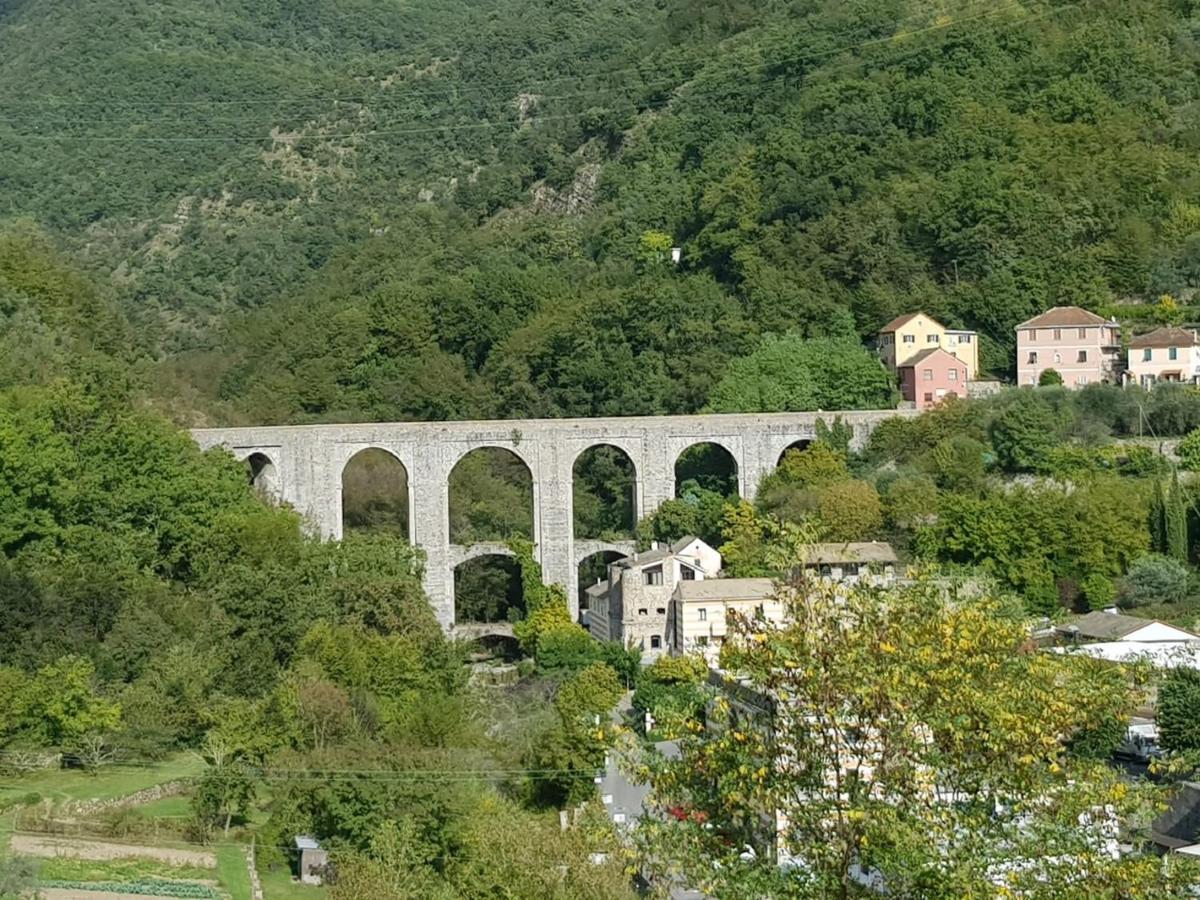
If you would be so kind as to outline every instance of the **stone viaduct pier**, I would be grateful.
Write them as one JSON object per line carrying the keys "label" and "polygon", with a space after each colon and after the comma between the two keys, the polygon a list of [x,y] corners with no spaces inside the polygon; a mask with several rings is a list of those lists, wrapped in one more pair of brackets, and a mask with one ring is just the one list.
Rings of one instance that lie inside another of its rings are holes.
{"label": "stone viaduct pier", "polygon": [[322,536],[339,539],[342,534],[342,471],[357,453],[373,447],[390,453],[404,466],[408,480],[409,540],[427,554],[425,587],[438,619],[447,630],[455,624],[454,570],[469,559],[508,551],[498,544],[451,545],[449,529],[449,478],[454,466],[470,452],[481,447],[500,447],[513,453],[528,466],[533,486],[534,543],[546,580],[565,586],[574,616],[578,614],[577,566],[590,555],[605,550],[631,554],[632,544],[574,539],[573,478],[575,461],[589,448],[610,445],[626,453],[635,471],[634,511],[640,519],[675,495],[675,463],[690,446],[709,442],[725,449],[736,462],[740,495],[752,498],[762,477],[774,469],[786,448],[815,439],[818,419],[832,425],[836,416],[853,429],[852,446],[861,447],[875,426],[887,418],[915,414],[908,410],[528,420],[245,427],[192,430],[193,437],[203,449],[222,445],[250,465],[255,483],[305,516]]}

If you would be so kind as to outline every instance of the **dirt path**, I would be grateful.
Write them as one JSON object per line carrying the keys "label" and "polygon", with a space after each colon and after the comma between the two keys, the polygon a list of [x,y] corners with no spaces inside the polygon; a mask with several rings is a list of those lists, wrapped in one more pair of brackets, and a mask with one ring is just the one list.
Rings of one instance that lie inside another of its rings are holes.
{"label": "dirt path", "polygon": [[[151,859],[173,865],[215,868],[217,863],[214,853],[165,847],[128,844],[26,834],[14,834],[11,838],[10,847],[13,854],[40,857],[54,857],[59,856],[93,860],[107,860],[127,858]],[[94,892],[82,892],[90,897]],[[107,895],[111,898],[125,895]]]}

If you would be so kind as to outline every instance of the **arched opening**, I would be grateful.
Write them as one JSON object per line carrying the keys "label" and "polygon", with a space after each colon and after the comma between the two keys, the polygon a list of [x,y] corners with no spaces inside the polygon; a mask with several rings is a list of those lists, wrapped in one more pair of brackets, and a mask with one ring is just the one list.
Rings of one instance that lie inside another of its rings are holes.
{"label": "arched opening", "polygon": [[600,582],[606,581],[608,573],[608,565],[618,560],[624,558],[624,554],[611,550],[605,550],[588,555],[578,564],[579,608],[581,613],[589,608],[587,590]]}
{"label": "arched opening", "polygon": [[635,490],[636,474],[633,462],[622,449],[606,444],[588,448],[576,458],[573,468],[573,497],[574,535],[576,539],[624,540],[631,538],[636,523]]}
{"label": "arched opening", "polygon": [[510,450],[497,447],[480,447],[467,453],[453,468],[449,477],[449,533],[451,543],[465,545],[491,541],[505,541],[515,537],[532,539],[534,527],[532,474],[522,459]]}
{"label": "arched opening", "polygon": [[781,466],[789,452],[801,452],[809,448],[813,442],[811,439],[804,439],[791,442],[780,454],[775,467]]}
{"label": "arched opening", "polygon": [[690,446],[681,453],[675,462],[675,491],[677,498],[702,493],[716,494],[725,497],[737,496],[738,490],[738,467],[733,455],[721,445],[709,442],[704,442]]}
{"label": "arched opening", "polygon": [[342,518],[344,531],[370,531],[390,533],[409,539],[409,490],[407,469],[392,453],[379,448],[367,448],[358,452],[347,462],[342,472]]}
{"label": "arched opening", "polygon": [[249,482],[254,489],[265,497],[278,498],[279,494],[278,476],[275,465],[269,457],[262,453],[257,452],[251,454],[245,461],[248,473]]}
{"label": "arched opening", "polygon": [[522,588],[520,566],[514,558],[496,554],[487,554],[467,560],[456,567],[454,574],[455,602],[455,625],[517,621],[525,617],[525,601]]}

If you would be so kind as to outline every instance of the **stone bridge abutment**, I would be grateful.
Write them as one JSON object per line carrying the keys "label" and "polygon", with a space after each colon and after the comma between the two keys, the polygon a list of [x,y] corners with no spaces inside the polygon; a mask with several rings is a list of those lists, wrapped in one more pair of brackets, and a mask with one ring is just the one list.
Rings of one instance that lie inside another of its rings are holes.
{"label": "stone bridge abutment", "polygon": [[473,450],[491,446],[511,451],[527,465],[533,484],[535,552],[547,582],[562,584],[577,616],[579,560],[601,549],[625,550],[629,545],[574,539],[573,488],[575,461],[589,448],[610,444],[625,453],[635,468],[634,508],[639,520],[675,495],[675,462],[692,445],[710,442],[726,449],[736,463],[740,495],[752,498],[762,478],[773,470],[787,446],[815,438],[818,419],[831,424],[837,416],[853,429],[853,446],[862,447],[873,429],[885,419],[916,414],[908,410],[868,411],[467,422],[362,424],[195,429],[191,434],[202,448],[225,447],[238,458],[250,462],[256,485],[302,513],[315,531],[327,538],[342,538],[342,473],[351,458],[372,447],[389,453],[402,463],[408,478],[409,540],[426,553],[425,587],[439,621],[448,629],[454,625],[454,569],[458,564],[481,555],[507,552],[492,543],[467,547],[451,545],[449,527],[449,480],[453,466]]}

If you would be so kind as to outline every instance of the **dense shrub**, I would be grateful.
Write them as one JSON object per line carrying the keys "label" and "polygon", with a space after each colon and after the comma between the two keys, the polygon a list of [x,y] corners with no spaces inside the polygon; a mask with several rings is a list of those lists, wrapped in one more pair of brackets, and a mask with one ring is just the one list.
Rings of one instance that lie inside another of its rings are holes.
{"label": "dense shrub", "polygon": [[1159,687],[1157,713],[1157,722],[1161,743],[1164,749],[1177,752],[1200,752],[1200,671],[1182,665],[1170,670]]}
{"label": "dense shrub", "polygon": [[1120,604],[1128,608],[1155,603],[1174,603],[1183,600],[1187,593],[1189,573],[1187,566],[1172,558],[1160,555],[1147,555],[1136,560],[1130,565],[1128,573],[1122,581],[1119,597]]}

